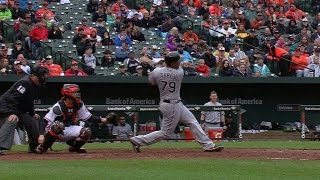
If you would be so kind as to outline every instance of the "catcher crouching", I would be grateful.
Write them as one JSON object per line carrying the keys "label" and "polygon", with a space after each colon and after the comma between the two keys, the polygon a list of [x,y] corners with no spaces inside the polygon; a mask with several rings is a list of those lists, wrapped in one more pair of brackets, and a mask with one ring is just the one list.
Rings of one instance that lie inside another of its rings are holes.
{"label": "catcher crouching", "polygon": [[79,86],[75,84],[64,84],[61,91],[62,99],[57,102],[45,116],[44,119],[40,125],[40,135],[38,139],[39,144],[36,149],[36,153],[41,154],[47,151],[53,144],[57,139],[64,142],[69,145],[69,152],[85,153],[87,152],[82,146],[90,139],[91,133],[90,128],[80,126],[78,119],[85,121],[89,121],[92,123],[111,123],[115,125],[117,122],[117,118],[116,114],[112,113],[108,114],[106,118],[103,118],[92,115],[87,109],[84,104],[81,100],[81,95]]}

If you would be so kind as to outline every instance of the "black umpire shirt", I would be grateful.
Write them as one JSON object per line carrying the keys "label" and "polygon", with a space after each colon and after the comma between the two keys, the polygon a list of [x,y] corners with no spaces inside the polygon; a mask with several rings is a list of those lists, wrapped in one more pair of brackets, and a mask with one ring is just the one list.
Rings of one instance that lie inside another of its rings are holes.
{"label": "black umpire shirt", "polygon": [[0,115],[9,115],[14,114],[18,116],[23,114],[28,113],[32,116],[35,114],[34,109],[34,100],[36,92],[36,86],[31,79],[30,75],[27,75],[22,78],[18,81],[8,90],[3,94],[0,97]]}

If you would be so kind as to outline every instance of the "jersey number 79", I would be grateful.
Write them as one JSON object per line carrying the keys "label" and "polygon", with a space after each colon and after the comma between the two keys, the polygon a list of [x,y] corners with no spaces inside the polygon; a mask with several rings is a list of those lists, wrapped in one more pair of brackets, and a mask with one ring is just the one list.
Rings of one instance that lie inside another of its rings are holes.
{"label": "jersey number 79", "polygon": [[167,87],[168,89],[168,91],[172,93],[173,92],[175,91],[176,87],[176,83],[172,81],[169,82],[165,81],[161,81],[159,82],[163,84],[162,88],[163,92]]}

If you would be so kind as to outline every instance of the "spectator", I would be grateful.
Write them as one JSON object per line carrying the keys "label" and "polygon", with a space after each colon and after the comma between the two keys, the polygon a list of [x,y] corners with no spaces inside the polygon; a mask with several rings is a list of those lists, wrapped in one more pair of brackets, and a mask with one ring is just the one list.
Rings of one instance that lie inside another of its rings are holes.
{"label": "spectator", "polygon": [[314,30],[309,23],[308,19],[307,18],[303,18],[300,26],[302,28],[306,28],[309,34],[310,33],[314,33]]}
{"label": "spectator", "polygon": [[256,58],[257,63],[255,64],[254,65],[254,69],[253,73],[254,72],[256,77],[265,77],[270,76],[270,71],[268,67],[264,64],[264,60],[262,56],[260,55],[259,54]]}
{"label": "spectator", "polygon": [[202,55],[201,59],[204,59],[205,63],[208,67],[212,69],[212,68],[215,69],[217,68],[216,57],[214,56],[212,50],[213,52],[213,48],[211,47]]}
{"label": "spectator", "polygon": [[170,37],[174,37],[175,38],[177,43],[181,42],[181,37],[180,39],[179,31],[177,27],[173,27],[169,32],[168,36],[168,40]]}
{"label": "spectator", "polygon": [[136,58],[135,55],[136,54],[132,51],[130,51],[128,55],[128,59],[125,60],[124,63],[126,65],[126,69],[127,69],[129,73],[133,74],[136,73],[136,67],[141,64],[139,62]]}
{"label": "spectator", "polygon": [[216,55],[215,59],[216,57],[217,66],[219,67],[223,60],[227,60],[229,56],[229,52],[228,54],[223,46],[221,47],[219,47],[217,51],[214,53]]}
{"label": "spectator", "polygon": [[300,49],[298,48],[295,52],[295,53],[292,57],[292,61],[293,63],[291,65],[291,70],[297,78],[298,77],[303,77],[304,71],[304,67],[298,65],[308,66],[308,58],[302,55],[302,53]]}
{"label": "spectator", "polygon": [[128,7],[127,9],[126,5],[123,4],[123,0],[117,0],[116,2],[112,4],[112,10],[114,14],[118,14],[120,10],[121,7],[124,7],[127,11]]}
{"label": "spectator", "polygon": [[113,27],[116,20],[116,15],[114,14],[113,13],[111,9],[111,6],[109,5],[107,6],[106,7],[106,17],[107,15],[106,19],[103,20],[107,22],[105,23],[108,23],[110,27]]}
{"label": "spectator", "polygon": [[32,51],[32,55],[34,59],[39,59],[41,45],[40,41],[43,40],[47,40],[48,38],[48,29],[46,28],[45,21],[41,20],[39,21],[38,21],[35,27],[31,29],[30,33],[29,37],[30,36]]}
{"label": "spectator", "polygon": [[316,29],[316,32],[311,35],[311,41],[312,39],[312,43],[315,39],[320,38],[320,25],[319,23]]}
{"label": "spectator", "polygon": [[204,14],[208,14],[209,16],[210,11],[209,13],[208,3],[209,2],[206,1],[202,2],[201,9],[200,7],[198,15],[203,16]]}
{"label": "spectator", "polygon": [[23,18],[23,15],[24,11],[21,7],[20,9],[20,5],[19,1],[15,1],[13,6],[10,8],[12,16],[12,19],[17,20],[15,19],[22,18]]}
{"label": "spectator", "polygon": [[228,60],[223,60],[219,68],[219,76],[222,77],[228,77],[233,76],[233,69],[230,65],[230,64]]}
{"label": "spectator", "polygon": [[151,58],[161,58],[161,56],[159,52],[157,51],[158,49],[157,45],[152,45],[152,47],[149,53],[147,54],[151,56]]}
{"label": "spectator", "polygon": [[31,69],[29,65],[28,64],[27,60],[24,58],[23,54],[19,54],[17,57],[17,62],[18,60],[21,64],[21,68],[26,74],[30,74],[31,73]]}
{"label": "spectator", "polygon": [[54,25],[51,27],[51,29],[48,34],[48,39],[63,39],[62,31],[60,30],[58,26]]}
{"label": "spectator", "polygon": [[115,22],[112,26],[111,24],[111,29],[112,29],[116,32],[120,32],[121,30],[122,28],[123,30],[124,24],[121,20],[121,18],[122,17],[118,16],[115,18]]}
{"label": "spectator", "polygon": [[300,31],[298,27],[297,26],[296,20],[292,19],[289,21],[289,24],[286,29],[286,33],[289,34],[299,34],[299,30]]}
{"label": "spectator", "polygon": [[131,136],[132,138],[133,134],[131,126],[127,123],[126,124],[125,117],[123,116],[119,116],[119,122],[117,127],[116,125],[113,129],[112,135],[115,136],[116,139],[121,140],[128,140]]}
{"label": "spectator", "polygon": [[204,60],[203,59],[199,59],[198,64],[196,67],[196,70],[199,75],[200,73],[200,76],[206,77],[210,76],[210,68],[206,65]]}
{"label": "spectator", "polygon": [[169,36],[168,41],[166,45],[166,48],[170,50],[171,51],[176,51],[177,49],[177,45],[176,38],[172,37],[170,37]]}
{"label": "spectator", "polygon": [[97,65],[99,65],[99,63],[98,63],[96,58],[92,53],[92,46],[91,48],[90,46],[86,48],[85,53],[82,58],[81,62],[83,63],[82,66],[83,71],[87,74],[90,75],[94,75],[94,71]]}
{"label": "spectator", "polygon": [[[320,59],[319,56],[315,56],[312,63],[307,66],[308,68],[309,69],[305,68],[304,71],[304,77],[318,77],[320,76],[320,72],[319,59]],[[312,71],[310,71],[310,69],[314,70],[314,72]],[[320,49],[319,50],[320,52]]]}
{"label": "spectator", "polygon": [[296,8],[295,4],[292,4],[291,3],[290,8],[286,13],[286,17],[289,19],[293,19],[297,21],[298,21],[302,20],[305,16],[305,13],[301,10]]}
{"label": "spectator", "polygon": [[84,30],[84,34],[86,35],[90,35],[93,29],[94,31],[94,28],[88,26],[88,20],[87,19],[83,19],[81,22],[81,25],[76,29],[78,30],[82,28]]}
{"label": "spectator", "polygon": [[24,50],[22,42],[19,40],[17,40],[14,45],[12,49],[12,53],[11,55],[12,59],[17,59],[17,57],[19,54],[23,54],[27,59],[27,54],[25,48]]}
{"label": "spectator", "polygon": [[313,29],[317,29],[318,25],[319,27],[320,21],[320,13],[319,11],[314,19],[313,18],[312,24],[313,25],[311,25]]}
{"label": "spectator", "polygon": [[129,18],[131,14],[133,14],[132,19],[131,17],[128,21],[132,23],[134,26],[137,26],[141,27],[142,26],[141,21],[142,17],[143,19],[143,14],[140,12],[135,11],[134,13],[132,12],[129,13],[128,18]]}
{"label": "spectator", "polygon": [[45,66],[49,71],[49,74],[47,75],[52,76],[64,76],[64,73],[60,65],[56,64],[53,63],[53,60],[51,55],[50,55],[46,56],[46,57],[44,62],[46,63]]}
{"label": "spectator", "polygon": [[194,33],[192,28],[191,26],[189,27],[188,28],[187,32],[185,32],[183,36],[184,40],[188,43],[188,42],[192,44],[195,43],[197,43],[199,40],[199,38],[196,33]]}
{"label": "spectator", "polygon": [[35,17],[36,11],[34,10],[33,3],[30,1],[27,2],[27,7],[24,11],[24,13],[22,19],[26,20],[26,15],[29,14],[30,16],[31,22],[35,22]]}
{"label": "spectator", "polygon": [[263,17],[262,13],[257,13],[257,17],[255,19],[251,20],[251,29],[255,29],[258,30],[266,25],[264,19],[263,21]]}
{"label": "spectator", "polygon": [[86,35],[84,33],[84,29],[82,28],[78,28],[78,31],[77,31],[75,36],[74,36],[72,40],[72,44],[76,45],[76,44],[82,40],[83,35]]}
{"label": "spectator", "polygon": [[118,48],[116,48],[115,55],[115,56],[116,59],[114,60],[118,61],[123,62],[126,58],[127,60],[129,52],[128,43],[126,42],[122,42],[122,46]]}
{"label": "spectator", "polygon": [[97,44],[101,43],[102,39],[99,35],[98,36],[96,30],[93,30],[90,34],[89,36],[88,34],[88,39],[89,41],[95,43],[93,44],[99,43]]}
{"label": "spectator", "polygon": [[104,7],[101,5],[99,5],[98,8],[98,10],[94,12],[93,12],[91,21],[94,22],[96,22],[99,18],[103,18],[101,19],[105,20],[107,19],[107,15],[106,15]]}
{"label": "spectator", "polygon": [[200,50],[200,48],[199,48],[197,43],[194,43],[194,45],[193,43],[190,51],[190,55],[195,58],[200,58],[202,55],[203,54]]}
{"label": "spectator", "polygon": [[144,56],[140,58],[140,65],[143,69],[142,75],[144,76],[148,76],[149,73],[154,70],[154,67],[152,66],[152,62],[148,57]]}
{"label": "spectator", "polygon": [[114,65],[115,60],[116,59],[112,58],[112,54],[110,50],[105,50],[103,53],[104,55],[101,60],[101,66],[104,67],[113,67]]}
{"label": "spectator", "polygon": [[7,6],[5,2],[6,1],[1,1],[0,4],[0,19],[1,21],[8,20],[12,19],[12,14],[10,10]]}
{"label": "spectator", "polygon": [[48,8],[49,4],[48,2],[43,2],[42,5],[43,7],[37,10],[35,15],[37,19],[42,19],[46,13],[49,17],[53,17],[51,18],[55,17],[55,14]]}
{"label": "spectator", "polygon": [[46,25],[46,26],[48,29],[52,27],[53,26],[58,24],[56,20],[55,20],[53,16],[52,16],[48,13],[46,13],[44,14],[42,19],[45,21]]}
{"label": "spectator", "polygon": [[66,70],[65,75],[68,76],[88,76],[85,72],[78,68],[78,62],[76,60],[72,60],[70,68]]}
{"label": "spectator", "polygon": [[222,8],[219,4],[219,0],[213,0],[212,4],[209,6],[209,9],[210,15],[215,16],[221,16],[222,14]]}
{"label": "spectator", "polygon": [[120,64],[122,65],[119,65],[118,71],[120,71],[115,75],[118,76],[131,76],[130,73],[127,72],[124,64]]}
{"label": "spectator", "polygon": [[188,61],[183,61],[185,62],[181,62],[181,66],[184,71],[184,75],[187,76],[197,76],[198,74],[196,71],[196,70],[192,63]]}
{"label": "spectator", "polygon": [[120,33],[117,35],[116,36],[114,40],[115,45],[117,46],[121,46],[123,42],[126,42],[130,47],[132,44],[132,42],[129,36],[127,35],[126,30],[127,29],[121,29]]}
{"label": "spectator", "polygon": [[134,26],[131,33],[131,39],[134,40],[139,41],[137,42],[146,41],[144,35],[140,30],[138,26]]}
{"label": "spectator", "polygon": [[319,57],[320,59],[320,47],[316,47],[314,50],[314,52],[308,59],[308,63],[310,64],[314,63],[314,59],[317,57]]}
{"label": "spectator", "polygon": [[28,74],[24,72],[21,68],[21,62],[19,61],[14,61],[13,65],[14,64],[12,71],[11,70],[11,74],[12,74],[20,76],[24,76]]}
{"label": "spectator", "polygon": [[239,67],[239,69],[236,69],[234,72],[233,76],[238,77],[251,77],[251,74],[249,73],[247,68],[246,65],[242,64],[240,64]]}
{"label": "spectator", "polygon": [[168,36],[168,32],[174,27],[177,27],[176,23],[172,21],[171,17],[169,16],[168,15],[165,19],[165,21],[162,25],[161,28],[161,32],[160,36],[162,37],[166,37]]}
{"label": "spectator", "polygon": [[82,34],[81,37],[81,39],[76,45],[77,52],[78,56],[82,56],[85,52],[86,47],[91,46],[90,41],[89,41],[87,36],[84,34]]}
{"label": "spectator", "polygon": [[184,5],[184,7],[183,11],[184,15],[193,16],[197,16],[199,14],[198,11],[198,7],[196,7],[193,0],[189,0],[187,4]]}
{"label": "spectator", "polygon": [[10,73],[11,69],[9,65],[9,59],[5,58],[2,58],[0,62],[0,75],[6,75],[11,73],[11,71]]}
{"label": "spectator", "polygon": [[156,24],[153,18],[151,18],[149,12],[145,12],[143,16],[143,19],[141,21],[141,27],[147,29],[151,28],[152,27],[156,27]]}
{"label": "spectator", "polygon": [[89,4],[88,2],[86,10],[88,13],[93,13],[98,10],[99,5],[98,0],[89,0]]}
{"label": "spectator", "polygon": [[[183,9],[184,9],[182,4],[180,4],[179,0],[173,0],[172,3],[172,5],[170,5],[168,10],[169,14],[170,18],[171,16],[170,20],[175,18],[184,13]],[[173,27],[169,28],[170,29]],[[170,30],[166,31],[167,32]]]}
{"label": "spectator", "polygon": [[132,75],[134,76],[141,77],[145,76],[143,74],[143,67],[139,65],[136,67],[136,73]]}
{"label": "spectator", "polygon": [[104,25],[104,22],[102,18],[98,18],[96,24],[95,30],[96,30],[98,36],[102,37],[105,32],[107,32],[107,30]]}
{"label": "spectator", "polygon": [[249,37],[249,33],[246,31],[245,26],[246,25],[240,24],[238,27],[236,33],[235,31],[235,36],[236,36],[243,39],[247,37],[248,35]]}
{"label": "spectator", "polygon": [[184,46],[181,44],[180,43],[177,47],[177,52],[178,52],[180,56],[182,61],[187,61],[192,62],[192,58],[190,54],[186,51],[184,50]]}
{"label": "spectator", "polygon": [[103,46],[107,46],[114,45],[114,43],[112,39],[111,39],[108,31],[105,31],[102,36],[102,40],[101,43]]}
{"label": "spectator", "polygon": [[246,55],[249,56],[253,54],[253,51],[254,47],[259,47],[259,41],[257,37],[256,36],[256,32],[253,28],[252,30],[251,28],[249,36],[245,38],[244,37],[243,43],[244,41],[243,48],[243,49]]}

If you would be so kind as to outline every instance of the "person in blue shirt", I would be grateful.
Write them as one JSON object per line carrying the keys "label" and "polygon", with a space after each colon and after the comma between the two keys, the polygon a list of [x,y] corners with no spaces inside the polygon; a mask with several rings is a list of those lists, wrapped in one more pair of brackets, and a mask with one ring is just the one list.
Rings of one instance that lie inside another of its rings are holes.
{"label": "person in blue shirt", "polygon": [[184,46],[181,44],[180,43],[177,47],[177,52],[178,52],[180,56],[182,61],[188,61],[192,62],[192,58],[190,54],[186,51],[184,50]]}
{"label": "person in blue shirt", "polygon": [[126,42],[129,46],[132,46],[132,41],[128,35],[127,36],[126,29],[121,29],[120,33],[116,35],[114,41],[116,46],[121,46],[122,44],[122,42]]}

